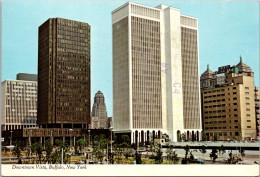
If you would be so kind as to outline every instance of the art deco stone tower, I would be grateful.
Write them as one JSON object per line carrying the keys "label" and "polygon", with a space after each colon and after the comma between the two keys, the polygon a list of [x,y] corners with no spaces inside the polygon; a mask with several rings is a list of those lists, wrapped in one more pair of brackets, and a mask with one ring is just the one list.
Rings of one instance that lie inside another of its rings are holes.
{"label": "art deco stone tower", "polygon": [[98,119],[99,125],[95,125],[91,128],[109,128],[108,125],[108,120],[106,108],[105,99],[103,93],[100,91],[98,91],[95,95],[94,99],[94,103],[92,109],[92,117],[94,117]]}
{"label": "art deco stone tower", "polygon": [[50,18],[39,27],[38,56],[38,123],[41,127],[56,128],[85,128],[90,122],[90,26],[86,23],[59,18]]}

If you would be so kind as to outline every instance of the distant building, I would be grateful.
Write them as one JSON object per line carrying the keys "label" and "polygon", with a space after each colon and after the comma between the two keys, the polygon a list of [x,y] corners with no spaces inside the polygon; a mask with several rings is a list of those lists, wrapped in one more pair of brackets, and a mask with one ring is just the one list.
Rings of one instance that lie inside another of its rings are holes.
{"label": "distant building", "polygon": [[259,110],[260,112],[259,108],[260,110],[259,103],[259,88],[257,87],[256,86],[254,92],[255,90],[255,108],[256,122],[256,127],[257,135],[257,139],[259,139],[259,116],[260,118],[259,114]]}
{"label": "distant building", "polygon": [[201,85],[202,112],[203,126],[203,131],[209,141],[215,139],[220,140],[225,140],[232,139],[241,140],[256,139],[256,121],[255,96],[254,75],[250,67],[243,63],[241,56],[240,61],[237,65],[231,67],[230,65],[219,67],[218,71],[212,72],[208,65],[206,71],[202,74],[200,79]]}
{"label": "distant building", "polygon": [[34,81],[36,81],[37,83],[38,78],[37,74],[33,74],[23,73],[18,73],[16,79],[19,80]]}
{"label": "distant building", "polygon": [[89,128],[92,129],[99,129],[100,127],[100,122],[99,117],[91,117],[91,123]]}
{"label": "distant building", "polygon": [[127,134],[131,135],[131,142],[143,142],[150,141],[155,137],[161,138],[164,133],[168,134],[171,141],[181,141],[181,134],[186,134],[187,140],[200,140],[202,128],[201,123],[200,95],[199,75],[198,34],[198,19],[193,17],[181,14],[180,10],[169,6],[160,5],[155,8],[129,2],[112,11],[113,56],[113,125],[115,133]]}
{"label": "distant building", "polygon": [[43,128],[87,128],[87,126],[90,122],[90,25],[86,23],[60,18],[50,18],[39,27],[38,66],[38,116],[38,124]]}
{"label": "distant building", "polygon": [[97,128],[95,129],[105,128],[105,129],[109,128],[108,125],[109,119],[108,121],[107,113],[106,109],[105,98],[102,92],[100,91],[98,91],[95,95],[94,99],[94,103],[92,109],[91,127],[93,129]]}
{"label": "distant building", "polygon": [[[37,75],[26,74],[26,77],[18,77],[22,75],[17,74],[18,80],[6,80],[1,83],[1,117],[2,131],[9,130],[13,130],[26,128],[31,127],[36,127],[37,115],[37,81],[30,81],[30,78],[37,78]],[[19,80],[21,79],[29,79],[27,80]]]}
{"label": "distant building", "polygon": [[112,117],[108,117],[108,128],[113,127],[112,121]]}

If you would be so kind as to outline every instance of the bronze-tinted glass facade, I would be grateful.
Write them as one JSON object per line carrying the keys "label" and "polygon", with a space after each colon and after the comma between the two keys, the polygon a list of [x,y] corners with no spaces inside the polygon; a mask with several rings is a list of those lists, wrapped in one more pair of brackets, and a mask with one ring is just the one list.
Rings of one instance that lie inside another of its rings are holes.
{"label": "bronze-tinted glass facade", "polygon": [[71,128],[69,127],[81,128],[90,123],[90,26],[86,23],[58,18],[52,18],[54,19],[49,19],[39,27],[38,58],[38,124],[40,124],[48,127],[52,127]]}

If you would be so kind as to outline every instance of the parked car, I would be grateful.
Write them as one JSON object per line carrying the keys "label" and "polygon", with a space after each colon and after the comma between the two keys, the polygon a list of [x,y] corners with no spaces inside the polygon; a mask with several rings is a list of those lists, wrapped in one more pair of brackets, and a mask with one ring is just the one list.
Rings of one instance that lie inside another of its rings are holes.
{"label": "parked car", "polygon": [[201,164],[205,164],[205,160],[199,159],[195,159],[191,162],[194,163]]}

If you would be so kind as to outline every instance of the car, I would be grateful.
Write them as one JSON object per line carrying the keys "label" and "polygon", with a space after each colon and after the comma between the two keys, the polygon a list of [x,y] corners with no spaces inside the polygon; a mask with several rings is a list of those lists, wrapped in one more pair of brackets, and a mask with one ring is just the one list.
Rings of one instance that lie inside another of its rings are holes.
{"label": "car", "polygon": [[199,159],[195,159],[191,162],[194,163],[201,164],[205,164],[205,160],[201,159],[197,158]]}

